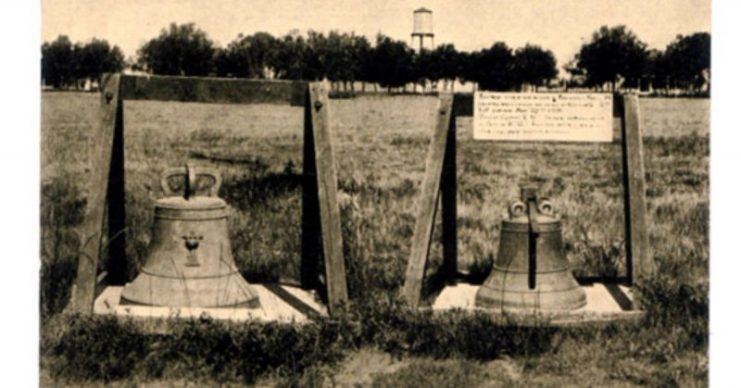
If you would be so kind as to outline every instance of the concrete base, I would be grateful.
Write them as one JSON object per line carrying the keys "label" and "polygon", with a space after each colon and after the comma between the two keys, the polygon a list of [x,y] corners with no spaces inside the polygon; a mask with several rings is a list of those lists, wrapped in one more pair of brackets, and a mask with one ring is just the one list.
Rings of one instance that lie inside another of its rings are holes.
{"label": "concrete base", "polygon": [[122,286],[109,286],[99,295],[94,304],[94,314],[111,314],[124,317],[139,318],[155,318],[164,319],[179,318],[190,319],[204,317],[222,320],[239,321],[255,320],[260,321],[274,321],[290,323],[302,323],[307,322],[313,317],[327,315],[327,310],[321,303],[317,302],[313,292],[294,287],[274,284],[250,284],[250,288],[258,294],[260,307],[254,308],[235,307],[225,308],[181,308],[148,306],[121,304]]}
{"label": "concrete base", "polygon": [[555,325],[563,325],[631,319],[640,317],[644,312],[634,309],[632,296],[630,288],[620,285],[608,283],[596,283],[580,286],[586,292],[587,303],[584,307],[571,311],[546,312],[530,310],[496,309],[486,309],[475,306],[475,297],[480,286],[462,283],[456,285],[445,287],[432,304],[432,311],[443,311],[457,309],[476,311],[489,312],[493,314],[523,319],[525,323],[533,321]]}

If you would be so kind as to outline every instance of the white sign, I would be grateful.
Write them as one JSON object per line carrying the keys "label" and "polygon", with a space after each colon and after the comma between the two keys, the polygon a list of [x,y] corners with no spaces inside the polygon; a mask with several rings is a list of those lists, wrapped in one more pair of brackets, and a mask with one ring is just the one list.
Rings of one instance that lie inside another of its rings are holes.
{"label": "white sign", "polygon": [[603,142],[613,141],[612,94],[606,93],[528,93],[476,92],[474,98],[473,137],[477,140],[544,141]]}

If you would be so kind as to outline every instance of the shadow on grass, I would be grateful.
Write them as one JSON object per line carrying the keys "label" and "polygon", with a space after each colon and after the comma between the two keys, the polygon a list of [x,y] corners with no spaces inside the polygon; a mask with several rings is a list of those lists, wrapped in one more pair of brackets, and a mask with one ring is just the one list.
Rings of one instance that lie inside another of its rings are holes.
{"label": "shadow on grass", "polygon": [[294,172],[289,170],[281,172],[268,172],[263,174],[252,176],[245,175],[225,179],[222,188],[223,198],[229,203],[241,210],[248,210],[253,208],[267,205],[275,199],[300,194],[303,182],[303,175]]}
{"label": "shadow on grass", "polygon": [[224,180],[222,188],[223,198],[237,211],[230,215],[230,234],[236,263],[244,277],[251,283],[285,283],[294,284],[299,281],[302,252],[302,198],[304,176],[293,171],[293,167],[289,165],[282,172],[271,172],[265,171],[254,174],[230,177]]}

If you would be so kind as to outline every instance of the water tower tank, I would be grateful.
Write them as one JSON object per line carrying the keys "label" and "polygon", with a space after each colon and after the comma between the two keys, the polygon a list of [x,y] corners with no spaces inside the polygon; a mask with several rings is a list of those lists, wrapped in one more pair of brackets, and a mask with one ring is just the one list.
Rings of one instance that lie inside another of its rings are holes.
{"label": "water tower tank", "polygon": [[413,35],[433,35],[432,15],[432,11],[428,9],[424,8],[420,8],[415,10],[413,14],[414,18]]}

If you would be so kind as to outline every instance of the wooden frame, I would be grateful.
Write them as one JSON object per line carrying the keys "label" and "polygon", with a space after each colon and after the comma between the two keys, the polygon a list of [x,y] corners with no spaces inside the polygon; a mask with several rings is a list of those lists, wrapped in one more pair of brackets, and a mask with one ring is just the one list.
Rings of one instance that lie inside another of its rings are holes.
{"label": "wooden frame", "polygon": [[[80,231],[82,244],[79,254],[78,273],[71,298],[70,309],[83,313],[92,313],[94,300],[102,283],[119,284],[125,283],[125,240],[121,234],[125,226],[124,191],[123,100],[153,100],[190,102],[255,104],[262,103],[304,106],[304,172],[301,283],[304,288],[313,288],[321,284],[318,268],[319,259],[323,257],[328,306],[330,314],[348,299],[337,196],[337,180],[332,145],[328,109],[328,90],[324,84],[298,81],[258,80],[157,76],[135,76],[119,74],[105,74],[101,82],[100,117],[98,125],[91,134],[91,166],[87,201],[88,210]],[[100,270],[103,238],[106,228],[110,238],[108,268]]]}
{"label": "wooden frame", "polygon": [[[458,276],[457,265],[456,185],[456,116],[471,116],[473,112],[473,95],[446,93],[439,96],[437,122],[428,153],[421,191],[417,206],[417,215],[410,255],[406,271],[405,282],[402,288],[402,296],[412,308],[417,308],[420,302],[425,271],[428,259],[438,202],[442,203],[442,233],[443,255],[442,275],[448,283],[454,282]],[[649,252],[646,216],[645,175],[638,95],[617,95],[614,101],[613,117],[621,119],[625,224],[627,284],[632,285],[636,277],[644,277],[650,275],[654,269],[654,264]],[[443,198],[439,202],[440,192]]]}

